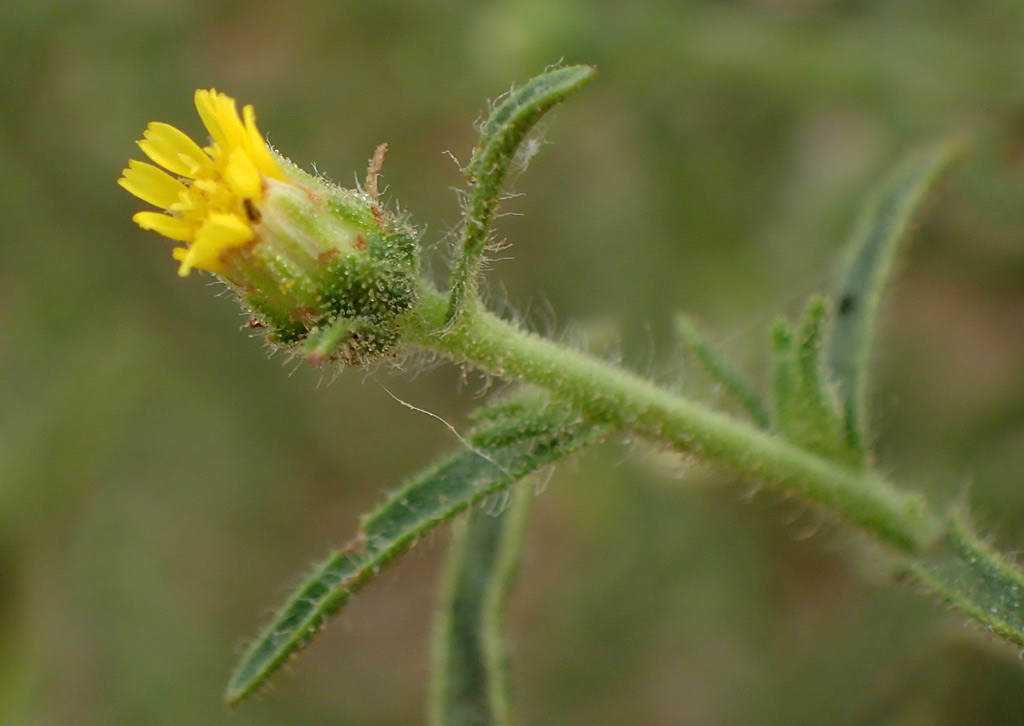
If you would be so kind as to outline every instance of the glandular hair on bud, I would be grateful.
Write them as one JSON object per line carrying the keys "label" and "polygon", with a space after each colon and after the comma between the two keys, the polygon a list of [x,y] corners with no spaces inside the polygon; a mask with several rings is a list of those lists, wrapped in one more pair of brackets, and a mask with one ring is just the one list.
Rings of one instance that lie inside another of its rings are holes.
{"label": "glandular hair on bud", "polygon": [[390,355],[396,346],[401,317],[413,308],[416,301],[417,247],[415,233],[407,223],[382,209],[377,199],[364,191],[341,188],[281,161],[289,181],[264,180],[265,187],[258,210],[253,208],[249,217],[256,235],[256,243],[232,250],[223,256],[225,278],[233,285],[252,315],[251,326],[261,328],[270,343],[300,352],[317,364],[329,359],[348,364],[363,364]]}

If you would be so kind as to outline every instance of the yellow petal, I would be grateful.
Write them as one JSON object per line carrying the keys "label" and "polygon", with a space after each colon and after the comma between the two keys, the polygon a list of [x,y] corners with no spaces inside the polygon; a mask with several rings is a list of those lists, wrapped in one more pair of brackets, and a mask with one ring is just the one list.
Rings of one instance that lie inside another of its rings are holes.
{"label": "yellow petal", "polygon": [[194,141],[174,126],[158,122],[151,122],[144,134],[145,139],[137,142],[141,149],[155,162],[175,174],[193,178],[202,167],[210,164],[210,159]]}
{"label": "yellow petal", "polygon": [[255,237],[255,233],[249,224],[241,218],[233,214],[212,213],[196,235],[196,244],[208,244],[224,249],[244,245]]}
{"label": "yellow petal", "polygon": [[222,273],[225,268],[218,258],[208,258],[203,256],[200,251],[193,248],[186,250],[183,248],[176,248],[172,251],[173,257],[181,262],[178,272],[179,276],[184,277],[189,275],[192,269],[201,269],[216,273]]}
{"label": "yellow petal", "polygon": [[191,267],[217,272],[222,271],[221,254],[227,250],[244,245],[253,239],[255,234],[246,222],[234,215],[214,213],[203,224],[197,232],[182,266],[187,269]]}
{"label": "yellow petal", "polygon": [[183,277],[188,276],[191,270],[194,266],[200,269],[207,269],[218,274],[224,271],[223,265],[218,262],[216,264],[206,267],[199,265],[194,265],[194,257],[188,248],[174,248],[172,251],[172,257],[181,263],[178,272],[179,276]]}
{"label": "yellow petal", "polygon": [[160,169],[148,163],[130,160],[128,169],[122,171],[123,176],[117,182],[125,189],[142,200],[159,207],[166,208],[178,201],[180,195],[186,191],[186,187],[179,181]]}
{"label": "yellow petal", "polygon": [[235,149],[230,155],[223,172],[225,181],[238,196],[244,199],[250,199],[258,197],[262,190],[262,186],[259,173],[250,156],[242,149]]}
{"label": "yellow petal", "polygon": [[131,219],[143,229],[155,231],[173,240],[186,242],[192,240],[197,230],[197,225],[163,213],[144,211],[135,214]]}
{"label": "yellow petal", "polygon": [[216,93],[215,89],[205,90],[200,89],[195,92],[195,104],[198,112],[212,139],[214,144],[224,148],[226,144],[226,138],[221,128],[217,113],[214,99]]}
{"label": "yellow petal", "polygon": [[283,173],[256,126],[254,108],[250,105],[246,105],[243,109],[243,114],[245,130],[248,137],[250,154],[258,170],[266,176],[287,182],[287,178]]}
{"label": "yellow petal", "polygon": [[233,149],[239,147],[245,148],[246,138],[244,128],[238,114],[234,99],[211,88],[209,91],[200,90],[196,92],[196,108],[215,143],[219,147],[221,152],[228,153]]}
{"label": "yellow petal", "polygon": [[247,136],[242,122],[236,107],[236,103],[234,99],[224,94],[217,94],[218,112],[221,124],[229,144],[233,147],[245,148],[247,141]]}

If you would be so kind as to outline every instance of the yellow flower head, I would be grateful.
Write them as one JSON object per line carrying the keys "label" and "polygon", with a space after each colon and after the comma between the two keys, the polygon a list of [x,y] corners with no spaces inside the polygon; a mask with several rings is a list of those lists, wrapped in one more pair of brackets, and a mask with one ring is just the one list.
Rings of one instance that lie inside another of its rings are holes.
{"label": "yellow flower head", "polygon": [[318,365],[327,360],[362,364],[391,355],[398,345],[399,322],[417,302],[418,247],[414,230],[401,218],[388,213],[380,204],[376,187],[384,146],[379,147],[368,172],[367,190],[341,188],[321,177],[309,175],[271,151],[257,129],[252,106],[245,106],[239,115],[234,99],[210,89],[196,91],[195,104],[211,139],[203,148],[175,127],[162,123],[150,123],[139,146],[152,163],[132,160],[118,182],[124,189],[162,210],[135,213],[134,222],[184,244],[173,251],[183,277],[195,268],[216,273],[238,297],[250,319],[250,325],[270,343],[301,354]]}
{"label": "yellow flower head", "polygon": [[211,137],[211,145],[202,148],[177,128],[164,123],[151,122],[138,146],[157,165],[131,160],[117,183],[143,201],[164,209],[166,213],[145,211],[134,214],[133,219],[141,228],[156,231],[187,246],[174,249],[173,257],[180,262],[179,274],[185,277],[193,267],[219,273],[225,270],[220,256],[227,250],[247,245],[257,237],[254,226],[260,219],[259,205],[269,179],[290,182],[257,129],[253,107],[246,104],[240,118],[233,98],[212,89],[196,91],[195,102],[199,114]]}

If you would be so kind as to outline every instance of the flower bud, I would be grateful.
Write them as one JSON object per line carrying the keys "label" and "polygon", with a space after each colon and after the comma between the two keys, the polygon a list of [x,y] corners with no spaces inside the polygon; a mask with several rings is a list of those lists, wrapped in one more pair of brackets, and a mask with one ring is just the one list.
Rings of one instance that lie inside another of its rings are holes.
{"label": "flower bud", "polygon": [[186,244],[173,250],[183,277],[196,268],[217,274],[234,289],[251,314],[250,327],[265,329],[269,342],[301,351],[316,365],[328,358],[357,365],[388,355],[396,345],[399,320],[416,302],[417,247],[413,229],[381,208],[376,193],[376,173],[382,160],[383,146],[375,157],[366,191],[342,189],[321,178],[311,176],[271,150],[257,130],[252,106],[246,106],[240,118],[234,100],[216,90],[196,92],[196,107],[211,136],[211,145],[201,148],[186,135],[168,124],[151,123],[139,144],[144,153],[163,168],[132,160],[118,183],[134,195],[166,212],[139,211],[133,218],[136,224]]}

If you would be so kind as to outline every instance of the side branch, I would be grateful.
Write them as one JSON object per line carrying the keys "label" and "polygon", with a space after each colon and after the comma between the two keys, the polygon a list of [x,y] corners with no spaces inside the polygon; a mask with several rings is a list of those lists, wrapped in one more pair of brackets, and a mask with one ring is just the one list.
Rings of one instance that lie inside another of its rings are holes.
{"label": "side branch", "polygon": [[438,292],[424,288],[422,313],[408,324],[406,340],[501,377],[528,381],[564,396],[589,417],[728,465],[743,475],[786,491],[841,517],[883,545],[888,546],[906,571],[927,587],[1005,640],[1024,646],[1024,573],[975,535],[959,515],[936,515],[919,495],[902,492],[870,470],[844,466],[753,425],[725,416],[622,370],[522,330],[477,307],[468,309],[455,328],[446,328],[446,301]]}
{"label": "side branch", "polygon": [[588,416],[723,463],[746,476],[780,488],[827,509],[902,552],[911,554],[924,548],[938,535],[938,523],[921,496],[899,492],[873,473],[851,470],[757,427],[735,419],[663,389],[635,375],[517,328],[476,306],[466,310],[454,328],[447,326],[447,299],[425,286],[421,291],[421,315],[409,325],[404,339],[504,378],[528,381],[564,396]]}

